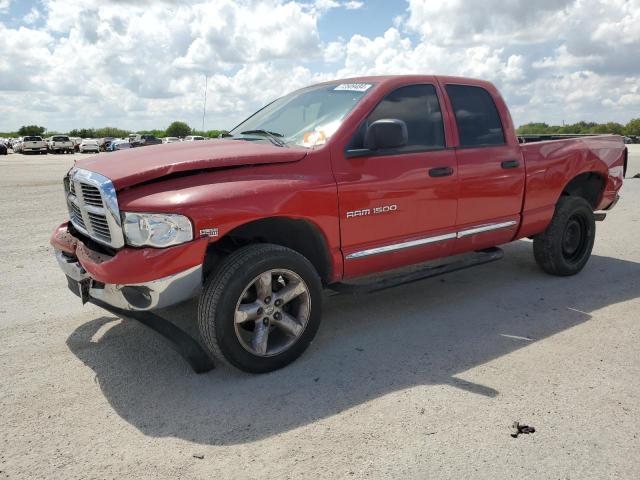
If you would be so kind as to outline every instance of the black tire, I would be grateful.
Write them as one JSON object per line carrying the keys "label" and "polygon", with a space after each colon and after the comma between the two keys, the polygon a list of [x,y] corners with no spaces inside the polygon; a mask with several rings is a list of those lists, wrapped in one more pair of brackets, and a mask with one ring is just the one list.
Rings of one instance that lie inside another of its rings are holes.
{"label": "black tire", "polygon": [[[314,267],[305,257],[290,249],[272,244],[256,244],[239,249],[224,259],[206,281],[198,306],[198,321],[200,333],[204,344],[215,357],[246,372],[255,373],[264,373],[282,368],[297,359],[307,348],[313,339],[319,327],[321,316],[322,287],[320,279]],[[310,304],[307,323],[302,332],[286,350],[270,356],[259,356],[252,353],[242,345],[236,332],[235,314],[237,305],[246,289],[256,277],[266,271],[284,269],[294,273],[304,281]]]}
{"label": "black tire", "polygon": [[592,207],[586,200],[580,197],[562,196],[557,204],[553,218],[544,233],[534,237],[533,246],[534,256],[537,263],[546,273],[558,276],[569,276],[577,274],[584,268],[590,257],[594,243],[596,227]]}

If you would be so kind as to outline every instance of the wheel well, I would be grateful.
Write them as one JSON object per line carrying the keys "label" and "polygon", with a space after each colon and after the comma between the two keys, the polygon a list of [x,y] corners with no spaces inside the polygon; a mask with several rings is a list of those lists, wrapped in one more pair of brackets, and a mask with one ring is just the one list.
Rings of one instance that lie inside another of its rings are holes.
{"label": "wheel well", "polygon": [[574,177],[565,187],[562,192],[562,195],[568,195],[581,197],[588,201],[594,210],[596,209],[605,185],[605,181],[601,175],[595,172],[586,172]]}
{"label": "wheel well", "polygon": [[306,220],[283,217],[273,217],[254,221],[240,226],[231,231],[215,243],[211,244],[207,251],[204,267],[205,278],[213,270],[222,257],[246,245],[258,243],[268,243],[280,245],[291,249],[301,254],[311,262],[323,282],[327,283],[331,275],[331,264],[329,252],[325,239],[318,228]]}

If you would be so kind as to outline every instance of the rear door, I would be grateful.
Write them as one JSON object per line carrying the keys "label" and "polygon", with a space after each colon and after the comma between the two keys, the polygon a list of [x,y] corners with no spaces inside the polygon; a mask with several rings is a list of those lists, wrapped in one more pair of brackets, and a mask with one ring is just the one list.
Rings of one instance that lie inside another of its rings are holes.
{"label": "rear door", "polygon": [[519,225],[524,192],[525,170],[521,150],[514,133],[508,111],[497,91],[491,87],[445,83],[445,89],[454,119],[454,126],[457,136],[456,155],[458,166],[459,192],[457,223],[456,228],[458,237],[454,253],[488,247],[511,241]]}
{"label": "rear door", "polygon": [[[345,277],[357,276],[447,255],[451,248],[457,208],[457,173],[455,151],[446,148],[440,93],[435,84],[414,84],[398,87],[387,94],[370,113],[347,145],[332,152],[332,163],[338,187],[340,214],[341,241],[345,262],[344,269]],[[364,134],[368,125],[379,119],[398,119],[406,122],[408,133],[408,146],[375,152],[363,150]]]}

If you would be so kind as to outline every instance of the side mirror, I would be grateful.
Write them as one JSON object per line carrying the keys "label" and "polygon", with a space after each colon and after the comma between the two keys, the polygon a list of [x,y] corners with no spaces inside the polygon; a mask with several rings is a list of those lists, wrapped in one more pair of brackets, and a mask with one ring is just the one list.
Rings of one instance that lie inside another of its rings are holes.
{"label": "side mirror", "polygon": [[364,140],[364,148],[373,151],[383,149],[397,148],[407,145],[408,141],[408,130],[405,122],[398,119],[380,119],[369,125],[365,133]]}

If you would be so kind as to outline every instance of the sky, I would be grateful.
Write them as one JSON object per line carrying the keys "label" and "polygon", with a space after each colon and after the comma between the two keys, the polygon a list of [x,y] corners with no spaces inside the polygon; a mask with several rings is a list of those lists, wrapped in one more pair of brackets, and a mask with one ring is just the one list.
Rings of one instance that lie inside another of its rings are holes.
{"label": "sky", "polygon": [[206,77],[208,86],[205,129],[228,129],[265,104],[294,89],[322,81],[361,75],[418,73],[468,76],[490,80],[502,91],[517,125],[536,120],[553,124],[572,123],[580,120],[625,122],[640,115],[640,0],[192,0],[174,1],[164,0],[0,0],[0,131],[14,131],[23,124],[40,124],[51,130],[111,126],[134,130],[164,128],[177,119],[201,129]]}

